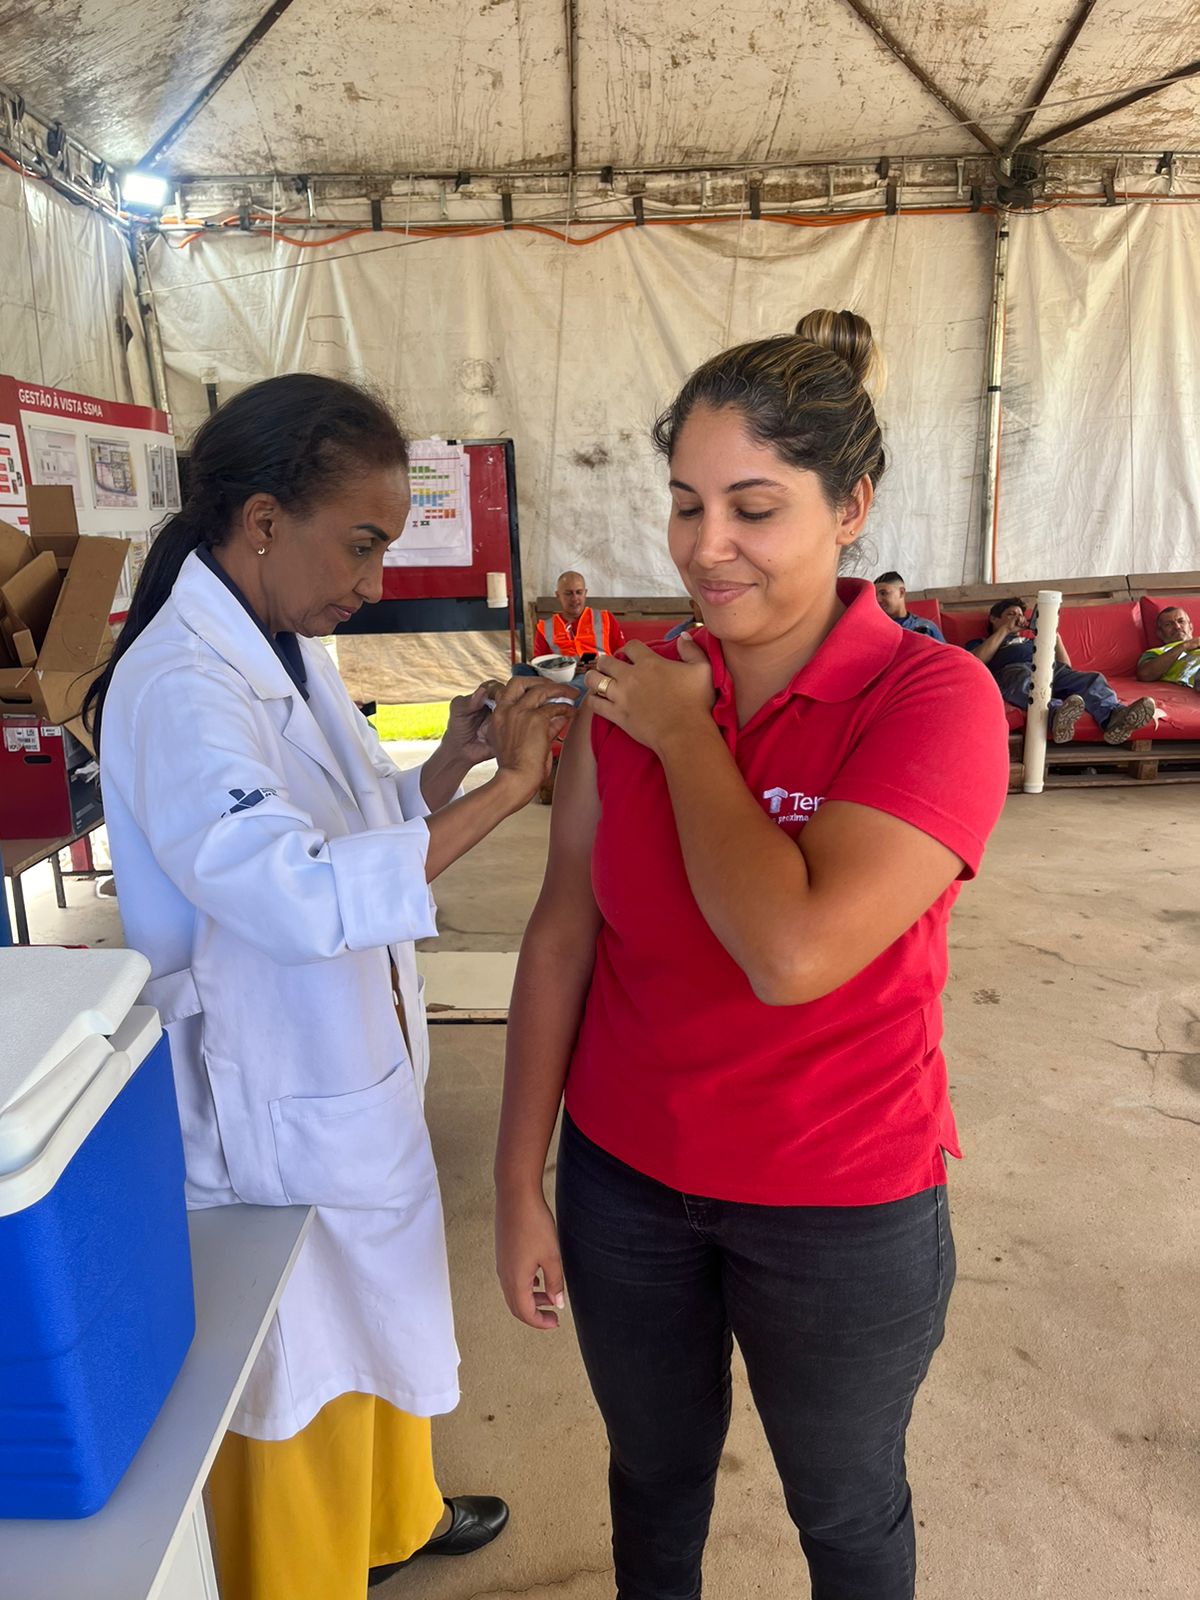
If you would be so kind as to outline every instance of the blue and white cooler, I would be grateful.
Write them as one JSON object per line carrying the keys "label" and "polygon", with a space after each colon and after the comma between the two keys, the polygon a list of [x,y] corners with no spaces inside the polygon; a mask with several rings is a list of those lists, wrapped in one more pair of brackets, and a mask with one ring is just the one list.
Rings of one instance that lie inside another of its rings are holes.
{"label": "blue and white cooler", "polygon": [[37,948],[0,949],[0,1518],[78,1518],[93,1514],[107,1502],[166,1399],[194,1335],[194,1310],[180,1131],[168,1044],[155,1010],[135,1003],[149,976],[149,963],[134,951]]}

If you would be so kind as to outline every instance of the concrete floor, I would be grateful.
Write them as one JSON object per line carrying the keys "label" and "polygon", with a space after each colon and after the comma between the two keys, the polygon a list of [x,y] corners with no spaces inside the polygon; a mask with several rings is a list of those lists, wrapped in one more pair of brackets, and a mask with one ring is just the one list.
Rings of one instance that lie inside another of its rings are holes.
{"label": "concrete floor", "polygon": [[[1200,1244],[1196,1180],[1200,1135],[1200,795],[1190,787],[1057,793],[1010,800],[980,881],[964,890],[953,924],[953,972],[945,1004],[951,1079],[967,1158],[950,1178],[960,1270],[947,1339],[917,1404],[909,1450],[919,1528],[922,1600],[1185,1600],[1196,1595],[1200,1559]],[[513,1525],[494,1547],[462,1562],[422,1563],[375,1592],[387,1600],[604,1599],[611,1596],[602,1435],[570,1331],[536,1335],[508,1318],[491,1271],[490,1161],[503,1051],[502,1027],[437,1025],[428,1109],[443,1176],[463,1359],[463,1405],[434,1432],[446,1492],[502,1492],[513,1505]],[[741,1380],[709,1549],[706,1592],[725,1600],[807,1595],[808,1585],[759,1427]],[[510,821],[438,884],[445,949],[513,950],[537,891],[550,813],[535,806]],[[61,921],[49,895],[30,907],[36,937],[117,940],[114,911],[80,884],[67,891],[76,910]]]}

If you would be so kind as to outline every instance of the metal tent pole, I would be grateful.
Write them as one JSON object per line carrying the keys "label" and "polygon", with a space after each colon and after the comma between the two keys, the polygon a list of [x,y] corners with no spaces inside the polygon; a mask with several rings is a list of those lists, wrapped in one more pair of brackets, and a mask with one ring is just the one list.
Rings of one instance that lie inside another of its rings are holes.
{"label": "metal tent pole", "polygon": [[155,406],[162,411],[170,411],[164,355],[149,271],[145,233],[139,230],[131,240],[131,251],[135,272],[138,300],[146,341],[151,388]]}
{"label": "metal tent pole", "polygon": [[996,229],[990,325],[987,358],[987,384],[985,398],[984,430],[985,446],[984,488],[981,510],[981,580],[986,583],[996,582],[995,560],[998,525],[999,460],[1002,418],[1001,406],[1006,310],[1006,280],[1009,236],[1008,211],[998,206],[996,213]]}

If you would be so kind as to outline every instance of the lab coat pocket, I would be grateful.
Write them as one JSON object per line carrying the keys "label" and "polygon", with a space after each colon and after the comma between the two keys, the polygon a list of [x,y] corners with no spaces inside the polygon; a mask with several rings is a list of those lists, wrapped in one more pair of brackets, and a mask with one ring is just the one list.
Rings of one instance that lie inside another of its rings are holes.
{"label": "lab coat pocket", "polygon": [[347,1209],[400,1209],[427,1195],[436,1183],[436,1171],[413,1073],[405,1061],[378,1084],[340,1095],[315,1097],[287,1096],[270,1102],[279,1172],[289,1202]]}
{"label": "lab coat pocket", "polygon": [[206,1041],[203,1051],[203,1059],[230,1185],[243,1204],[282,1205],[289,1203],[280,1177],[267,1101],[254,1088],[255,1074],[244,1071],[239,1065],[209,1048]]}

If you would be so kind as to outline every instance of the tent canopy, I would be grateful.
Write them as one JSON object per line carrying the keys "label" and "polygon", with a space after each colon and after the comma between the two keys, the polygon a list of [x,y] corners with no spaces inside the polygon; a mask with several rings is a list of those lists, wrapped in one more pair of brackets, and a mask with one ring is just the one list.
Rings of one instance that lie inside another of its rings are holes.
{"label": "tent canopy", "polygon": [[[1181,77],[1122,107],[1114,103],[1195,63],[1200,0],[793,0],[661,0],[385,0],[275,0],[222,0],[202,6],[177,0],[76,0],[67,27],[59,0],[0,0],[6,79],[28,102],[116,166],[138,163],[157,152],[159,169],[177,176],[476,172],[651,171],[890,157],[994,155],[1019,139],[1056,153],[1200,151],[1200,76]],[[1027,126],[1022,110],[1041,101]],[[1063,125],[1106,113],[1066,132]]]}
{"label": "tent canopy", "polygon": [[[678,591],[661,533],[665,490],[647,426],[690,369],[720,347],[788,329],[812,306],[852,305],[872,321],[892,374],[880,406],[892,463],[871,519],[872,560],[922,585],[965,582],[985,569],[998,579],[1195,568],[1200,466],[1195,450],[1200,290],[1200,0],[659,0],[341,0],[212,0],[0,0],[6,94],[0,100],[0,301],[21,373],[61,387],[119,393],[144,381],[124,342],[147,305],[151,369],[185,439],[208,413],[209,397],[296,368],[366,378],[397,405],[415,434],[516,439],[522,544],[530,587],[582,566],[597,593]],[[184,211],[141,235],[138,285],[116,229],[49,192],[101,190],[108,221],[118,221],[110,167],[152,161],[177,184]],[[1012,200],[999,156],[1028,147],[1047,156],[1035,197]],[[987,352],[1003,348],[1002,384],[995,388]]]}

